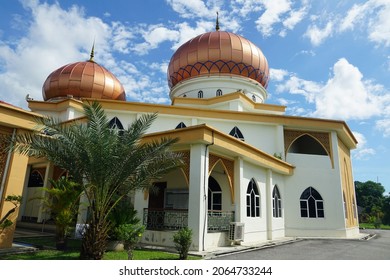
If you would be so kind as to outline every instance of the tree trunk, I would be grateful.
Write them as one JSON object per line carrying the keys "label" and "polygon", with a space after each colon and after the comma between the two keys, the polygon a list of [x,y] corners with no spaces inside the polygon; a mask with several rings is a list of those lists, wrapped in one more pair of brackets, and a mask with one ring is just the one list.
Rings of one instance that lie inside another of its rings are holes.
{"label": "tree trunk", "polygon": [[108,236],[108,224],[104,223],[98,224],[91,223],[86,229],[86,231],[83,236],[81,250],[80,255],[80,259],[87,260],[102,260],[106,248]]}

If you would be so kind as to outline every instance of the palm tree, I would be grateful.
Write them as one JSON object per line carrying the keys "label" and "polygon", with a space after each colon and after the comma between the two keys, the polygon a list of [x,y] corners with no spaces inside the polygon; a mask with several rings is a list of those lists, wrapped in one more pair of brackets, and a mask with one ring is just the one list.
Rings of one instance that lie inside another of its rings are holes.
{"label": "palm tree", "polygon": [[130,191],[151,188],[152,182],[181,165],[181,154],[173,152],[170,147],[178,140],[165,138],[159,141],[147,142],[141,141],[144,134],[156,118],[158,114],[145,114],[130,124],[128,128],[123,130],[110,127],[108,119],[100,104],[96,101],[91,104],[83,104],[85,118],[70,122],[62,123],[52,118],[37,119],[38,127],[37,132],[21,135],[15,138],[14,149],[19,153],[34,157],[44,157],[55,165],[68,171],[73,181],[81,185],[89,204],[86,230],[83,236],[80,259],[102,259],[105,250],[110,224],[109,214],[112,210]]}

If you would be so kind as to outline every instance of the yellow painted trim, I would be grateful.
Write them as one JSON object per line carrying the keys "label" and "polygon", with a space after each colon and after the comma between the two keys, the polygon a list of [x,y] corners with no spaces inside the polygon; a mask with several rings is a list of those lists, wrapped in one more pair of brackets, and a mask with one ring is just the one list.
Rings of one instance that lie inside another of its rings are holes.
{"label": "yellow painted trim", "polygon": [[228,179],[230,191],[231,197],[231,203],[234,204],[235,195],[234,192],[234,188],[232,180],[228,170],[222,159],[218,159],[210,169],[209,174],[208,172],[208,177],[210,177],[212,172],[216,165],[220,163],[222,166],[226,174],[227,179]]}
{"label": "yellow painted trim", "polygon": [[36,126],[35,119],[43,117],[42,115],[35,113],[16,107],[6,104],[0,102],[0,125],[13,128],[20,128],[29,130],[33,130]]}
{"label": "yellow painted trim", "polygon": [[178,143],[175,145],[181,145],[185,144],[188,145],[198,143],[209,144],[209,147],[214,153],[218,151],[238,157],[242,157],[250,161],[259,166],[266,168],[271,169],[275,172],[286,175],[293,175],[294,166],[260,150],[234,137],[219,131],[205,124],[200,125],[192,126],[185,128],[165,131],[148,134],[143,137],[143,141],[157,141],[163,138],[178,138]]}
{"label": "yellow painted trim", "polygon": [[73,108],[80,111],[83,111],[83,102],[80,100],[69,98],[51,102],[43,101],[30,100],[28,103],[29,108],[33,111],[36,110],[55,111],[55,112],[68,110],[66,109],[71,108]]}
{"label": "yellow painted trim", "polygon": [[[281,125],[285,126],[286,129],[321,131],[327,132],[332,131],[336,131],[339,137],[348,148],[352,149],[356,148],[357,143],[356,139],[347,125],[344,121],[304,117],[269,114],[250,112],[241,112],[225,110],[220,110],[188,107],[184,106],[177,106],[158,104],[131,102],[127,102],[112,100],[99,100],[104,109],[123,111],[131,111],[141,113],[155,113],[167,115],[176,115],[197,118],[211,118],[238,121],[243,121]],[[87,101],[88,99],[83,100]]]}
{"label": "yellow painted trim", "polygon": [[246,103],[254,109],[269,111],[280,112],[285,113],[286,106],[275,105],[273,104],[255,103],[248,97],[244,94],[240,92],[234,92],[227,94],[210,98],[201,99],[201,98],[177,97],[173,99],[172,104],[173,105],[213,105],[219,103],[227,102],[232,101],[237,99]]}

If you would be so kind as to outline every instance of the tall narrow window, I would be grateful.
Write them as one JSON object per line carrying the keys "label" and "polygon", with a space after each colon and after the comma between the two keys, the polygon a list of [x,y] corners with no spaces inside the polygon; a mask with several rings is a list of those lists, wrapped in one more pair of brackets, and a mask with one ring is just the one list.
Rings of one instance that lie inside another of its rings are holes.
{"label": "tall narrow window", "polygon": [[40,172],[36,170],[32,170],[29,177],[28,185],[29,189],[31,187],[42,187],[44,184],[43,178],[40,173]]}
{"label": "tall narrow window", "polygon": [[281,202],[281,198],[277,184],[276,186],[275,184],[272,195],[273,199],[273,217],[277,218],[282,217],[282,210],[281,212],[282,207]]}
{"label": "tall narrow window", "polygon": [[353,203],[352,208],[353,206],[353,211],[354,219],[357,219],[357,211],[356,204],[354,196],[352,199]]}
{"label": "tall narrow window", "polygon": [[343,202],[345,217],[345,219],[349,219],[348,218],[347,204],[346,201],[345,194],[343,191]]}
{"label": "tall narrow window", "polygon": [[233,136],[243,141],[245,141],[244,137],[242,133],[239,128],[238,129],[236,125],[230,132],[229,135]]}
{"label": "tall narrow window", "polygon": [[198,92],[198,98],[203,98],[203,91],[201,90],[199,91]]}
{"label": "tall narrow window", "polygon": [[221,211],[222,209],[222,192],[220,186],[216,180],[212,177],[210,175],[209,179],[208,196],[208,210]]}
{"label": "tall narrow window", "polygon": [[308,187],[310,188],[305,189],[302,194],[300,198],[301,217],[314,218],[324,218],[324,209],[323,200],[321,196],[313,187]]}
{"label": "tall narrow window", "polygon": [[220,89],[219,88],[216,92],[216,96],[222,96],[222,90]]}
{"label": "tall narrow window", "polygon": [[251,180],[248,185],[246,197],[247,201],[247,217],[259,217],[260,215],[260,197],[259,193],[258,188],[254,179],[251,179]]}

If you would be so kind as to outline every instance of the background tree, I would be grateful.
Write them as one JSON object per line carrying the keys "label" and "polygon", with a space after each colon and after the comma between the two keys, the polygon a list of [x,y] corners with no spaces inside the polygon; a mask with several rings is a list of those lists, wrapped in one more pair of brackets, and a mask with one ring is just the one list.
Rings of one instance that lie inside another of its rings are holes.
{"label": "background tree", "polygon": [[362,212],[360,218],[360,222],[367,222],[372,223],[378,226],[383,222],[382,218],[386,217],[386,221],[390,213],[386,203],[385,203],[388,199],[388,197],[384,196],[385,188],[379,183],[371,181],[362,182],[356,181],[355,184],[356,195],[357,205],[362,207]]}
{"label": "background tree", "polygon": [[157,116],[156,114],[147,114],[142,116],[129,125],[127,129],[122,130],[110,127],[108,118],[99,103],[94,102],[90,104],[84,104],[85,119],[62,123],[57,120],[50,118],[37,119],[37,132],[16,136],[14,146],[16,151],[23,154],[34,157],[44,157],[59,167],[67,170],[75,182],[81,185],[89,204],[89,214],[86,221],[87,226],[83,236],[80,255],[81,259],[101,259],[105,250],[109,230],[111,226],[109,216],[113,208],[132,190],[152,188],[152,182],[158,179],[163,175],[176,168],[182,163],[180,154],[171,151],[171,147],[178,139],[161,139],[160,141],[146,142],[141,141],[145,133]]}

